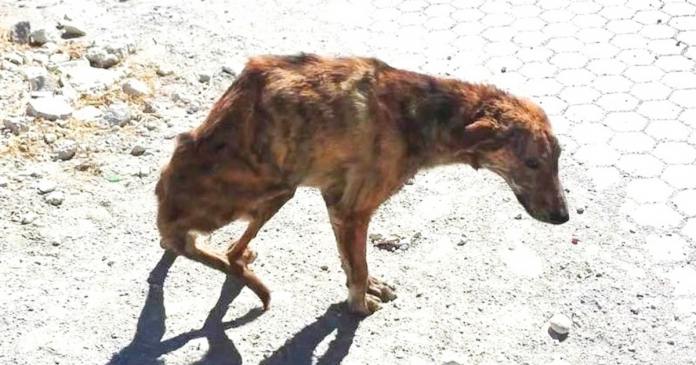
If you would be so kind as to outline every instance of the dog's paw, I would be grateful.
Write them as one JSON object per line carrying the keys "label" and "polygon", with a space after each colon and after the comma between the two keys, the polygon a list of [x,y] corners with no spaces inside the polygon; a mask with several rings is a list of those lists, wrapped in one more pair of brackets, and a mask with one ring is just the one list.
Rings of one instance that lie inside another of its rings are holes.
{"label": "dog's paw", "polygon": [[394,288],[377,279],[370,277],[367,292],[363,297],[354,296],[356,297],[349,296],[348,301],[349,310],[353,313],[363,316],[369,316],[382,308],[382,304],[393,300],[397,297],[394,292]]}
{"label": "dog's paw", "polygon": [[352,298],[348,298],[348,308],[350,312],[359,316],[367,317],[373,314],[382,308],[381,301],[379,297],[371,294],[366,294],[362,300],[356,300]]}
{"label": "dog's paw", "polygon": [[368,289],[367,293],[379,298],[382,303],[384,303],[395,300],[398,296],[394,293],[395,288],[377,279],[370,277],[369,282]]}

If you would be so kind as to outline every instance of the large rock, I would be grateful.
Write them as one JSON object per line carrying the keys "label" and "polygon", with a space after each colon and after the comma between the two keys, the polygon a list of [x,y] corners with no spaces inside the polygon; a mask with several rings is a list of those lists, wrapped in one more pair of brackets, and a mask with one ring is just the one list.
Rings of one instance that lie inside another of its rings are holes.
{"label": "large rock", "polygon": [[71,115],[73,111],[72,106],[66,102],[64,98],[60,97],[43,97],[45,98],[31,99],[29,102],[27,108],[27,114],[34,117],[40,117],[48,120],[65,119]]}
{"label": "large rock", "polygon": [[23,44],[29,43],[30,39],[31,27],[29,21],[22,21],[13,25],[10,31],[10,39],[14,42],[18,43]]}

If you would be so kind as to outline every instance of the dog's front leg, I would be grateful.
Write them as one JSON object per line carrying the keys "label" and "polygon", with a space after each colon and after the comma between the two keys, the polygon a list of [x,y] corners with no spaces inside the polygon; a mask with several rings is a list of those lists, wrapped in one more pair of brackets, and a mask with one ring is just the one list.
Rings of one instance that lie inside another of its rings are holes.
{"label": "dog's front leg", "polygon": [[366,259],[366,250],[367,234],[370,218],[370,214],[359,214],[339,215],[329,208],[332,224],[335,234],[343,268],[346,273],[349,291],[348,300],[348,306],[350,311],[361,315],[368,316],[381,308],[381,303],[389,301],[396,298],[392,288],[369,275]]}

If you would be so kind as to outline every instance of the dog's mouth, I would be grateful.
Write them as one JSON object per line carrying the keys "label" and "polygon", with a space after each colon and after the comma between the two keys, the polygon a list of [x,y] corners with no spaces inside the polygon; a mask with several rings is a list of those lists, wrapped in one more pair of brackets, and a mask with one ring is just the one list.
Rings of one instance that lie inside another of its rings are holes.
{"label": "dog's mouth", "polygon": [[541,212],[531,209],[529,205],[528,200],[521,194],[515,194],[515,195],[519,203],[523,206],[525,210],[530,216],[539,221],[546,223],[555,225],[559,225],[565,223],[569,220],[569,214],[558,211],[560,212]]}

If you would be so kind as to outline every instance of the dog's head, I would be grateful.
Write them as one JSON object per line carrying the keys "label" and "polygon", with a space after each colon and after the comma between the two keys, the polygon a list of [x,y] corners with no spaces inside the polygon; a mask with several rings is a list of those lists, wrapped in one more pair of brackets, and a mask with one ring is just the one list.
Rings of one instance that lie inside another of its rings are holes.
{"label": "dog's head", "polygon": [[545,223],[562,224],[570,220],[564,191],[558,176],[559,170],[558,164],[561,148],[558,141],[552,132],[549,120],[543,109],[531,101],[508,94],[504,94],[486,101],[481,107],[473,122],[465,127],[465,134],[470,142],[468,150],[475,168],[481,167],[491,171],[502,177],[513,191],[519,202],[532,217]]}

